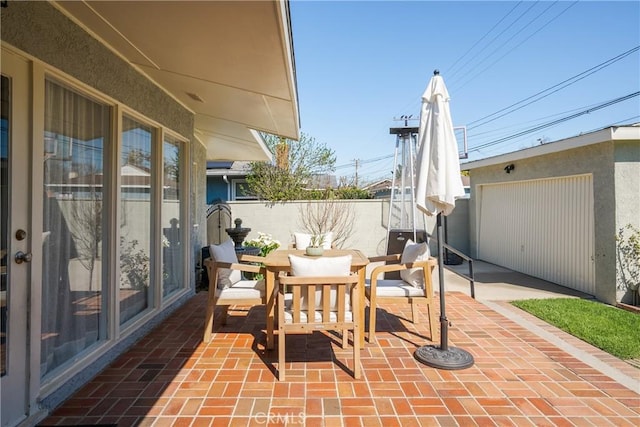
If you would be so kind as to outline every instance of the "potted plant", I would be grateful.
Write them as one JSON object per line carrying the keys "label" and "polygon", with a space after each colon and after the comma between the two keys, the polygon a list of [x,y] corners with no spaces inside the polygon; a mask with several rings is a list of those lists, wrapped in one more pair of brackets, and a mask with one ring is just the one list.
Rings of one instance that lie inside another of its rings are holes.
{"label": "potted plant", "polygon": [[325,238],[324,234],[312,234],[309,246],[306,249],[306,254],[310,256],[321,256],[325,250],[323,246]]}

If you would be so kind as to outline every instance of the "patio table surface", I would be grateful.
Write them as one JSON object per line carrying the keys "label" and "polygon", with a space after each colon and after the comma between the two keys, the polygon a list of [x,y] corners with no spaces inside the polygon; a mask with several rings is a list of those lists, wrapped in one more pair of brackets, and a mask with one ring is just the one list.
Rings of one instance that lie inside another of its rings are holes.
{"label": "patio table surface", "polygon": [[[585,343],[503,302],[486,305],[459,292],[447,292],[447,313],[452,325],[449,331],[449,344],[469,351],[475,358],[475,365],[465,370],[446,371],[428,367],[415,360],[412,353],[419,346],[436,343],[429,341],[427,316],[421,312],[421,323],[411,324],[409,305],[382,305],[378,307],[378,343],[366,345],[362,352],[362,378],[356,381],[340,363],[351,363],[350,350],[340,348],[339,341],[322,332],[292,336],[288,346],[287,381],[279,382],[276,377],[277,350],[266,351],[265,306],[230,310],[227,326],[218,325],[209,344],[202,344],[202,327],[207,295],[203,292],[197,294],[51,414],[40,425],[116,424],[120,426],[277,426],[282,425],[319,426],[634,426],[640,425],[640,370]],[[557,339],[547,339],[539,329]],[[606,375],[597,363],[606,367]]]}

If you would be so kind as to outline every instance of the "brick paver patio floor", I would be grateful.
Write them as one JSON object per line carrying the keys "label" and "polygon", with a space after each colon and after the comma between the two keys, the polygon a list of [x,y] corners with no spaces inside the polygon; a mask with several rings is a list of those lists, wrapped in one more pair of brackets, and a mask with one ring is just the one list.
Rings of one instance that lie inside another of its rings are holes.
{"label": "brick paver patio floor", "polygon": [[[421,323],[412,325],[408,306],[392,305],[379,306],[377,344],[366,344],[362,352],[363,378],[357,381],[351,377],[351,349],[342,350],[337,340],[321,332],[288,338],[287,382],[276,381],[277,351],[265,351],[264,307],[231,311],[227,325],[217,329],[210,344],[201,342],[206,292],[201,292],[193,298],[44,420],[42,425],[108,424],[122,426],[275,426],[280,425],[329,426],[640,426],[640,390],[632,390],[501,314],[461,293],[447,293],[447,316],[452,323],[449,333],[449,344],[466,350],[474,356],[475,364],[470,369],[449,371],[434,369],[415,360],[413,354],[416,347],[431,344],[426,316],[422,312]],[[640,379],[640,371],[583,343],[581,348],[626,372],[635,379]],[[579,341],[533,319],[563,339]]]}

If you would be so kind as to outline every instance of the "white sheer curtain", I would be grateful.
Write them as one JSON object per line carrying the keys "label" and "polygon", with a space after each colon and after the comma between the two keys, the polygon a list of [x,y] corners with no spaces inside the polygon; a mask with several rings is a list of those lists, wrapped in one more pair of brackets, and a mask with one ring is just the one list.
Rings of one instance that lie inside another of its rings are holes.
{"label": "white sheer curtain", "polygon": [[110,141],[109,126],[110,108],[101,104],[55,82],[47,80],[45,88],[45,120],[43,229],[45,238],[43,244],[42,301],[41,375],[45,376],[101,339],[102,305],[102,257],[103,235],[102,201],[103,197],[103,161],[106,144]]}

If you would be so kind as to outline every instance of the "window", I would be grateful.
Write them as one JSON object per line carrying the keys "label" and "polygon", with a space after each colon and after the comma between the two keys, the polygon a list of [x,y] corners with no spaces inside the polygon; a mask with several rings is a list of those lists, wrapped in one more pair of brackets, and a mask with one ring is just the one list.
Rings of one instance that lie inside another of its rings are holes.
{"label": "window", "polygon": [[103,193],[102,180],[109,171],[104,171],[104,155],[110,143],[110,107],[95,101],[53,81],[47,80],[45,84],[45,135],[44,170],[42,294],[41,377],[76,357],[93,344],[104,339],[104,289],[102,256],[104,243]]}
{"label": "window", "polygon": [[254,194],[249,191],[249,187],[246,179],[233,179],[232,182],[232,200],[257,200],[257,198]]}
{"label": "window", "polygon": [[163,248],[162,255],[163,267],[162,271],[163,294],[164,298],[183,287],[183,273],[184,269],[182,251],[182,239],[181,224],[183,224],[182,211],[182,195],[180,191],[180,181],[181,165],[180,160],[183,154],[183,145],[179,140],[166,136],[163,143],[163,163],[162,220],[162,236]]}
{"label": "window", "polygon": [[153,162],[153,142],[155,133],[154,129],[124,115],[123,119],[122,144],[120,155],[120,262],[119,295],[120,323],[123,324],[149,307],[149,289],[152,269],[151,244],[153,211],[151,197]]}
{"label": "window", "polygon": [[[113,116],[114,106],[99,100],[99,95],[90,96],[57,79],[48,78],[45,83],[43,214],[43,224],[41,374],[44,383],[55,378],[102,342],[112,338],[108,332],[134,323],[142,314],[159,308],[159,298],[168,298],[187,288],[189,282],[185,279],[187,254],[184,228],[186,211],[185,197],[188,188],[182,166],[187,146],[183,140],[164,134],[169,131],[131,113],[122,114],[122,121]],[[114,123],[122,123],[117,130],[122,145],[115,147]],[[118,216],[109,214],[116,205],[119,210]],[[118,260],[104,255],[118,252]],[[117,188],[106,184],[118,182]]]}

